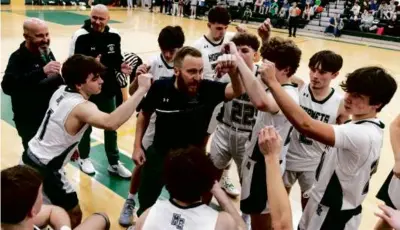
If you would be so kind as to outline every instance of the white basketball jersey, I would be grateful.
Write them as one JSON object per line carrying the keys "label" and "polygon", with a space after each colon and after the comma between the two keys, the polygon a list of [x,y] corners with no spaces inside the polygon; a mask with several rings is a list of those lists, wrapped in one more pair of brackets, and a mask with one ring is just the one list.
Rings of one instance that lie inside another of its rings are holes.
{"label": "white basketball jersey", "polygon": [[[286,160],[286,169],[293,171],[314,171],[318,165],[322,154],[325,148],[325,145],[321,143],[306,137],[300,133],[295,128],[293,130]],[[299,102],[301,107],[314,119],[330,124],[336,124],[338,113],[343,96],[332,88],[330,93],[323,101],[317,101],[312,94],[309,83],[299,90]]]}
{"label": "white basketball jersey", "polygon": [[157,200],[157,202],[152,206],[150,210],[143,226],[143,230],[214,230],[216,225],[219,213],[215,210],[208,206],[204,204],[200,203],[187,207],[181,207],[177,204],[171,200]]}
{"label": "white basketball jersey", "polygon": [[204,35],[194,43],[193,47],[201,51],[204,64],[204,68],[203,73],[204,79],[208,79],[212,80],[216,77],[214,77],[215,73],[215,67],[217,63],[218,57],[222,55],[221,50],[223,44],[230,42],[234,35],[234,33],[227,32],[222,40],[218,43],[214,43],[211,41]]}
{"label": "white basketball jersey", "polygon": [[[222,122],[232,127],[238,128],[243,131],[252,131],[255,121],[257,117],[257,110],[251,102],[249,97],[247,93],[246,93],[228,102],[223,103],[222,113]],[[254,64],[253,71],[256,77],[259,76],[257,72],[259,67],[258,65]]]}
{"label": "white basketball jersey", "polygon": [[153,75],[154,79],[155,80],[172,77],[174,74],[174,70],[173,63],[167,63],[161,53],[158,55],[151,57],[147,63],[148,66],[150,66],[149,73]]}
{"label": "white basketball jersey", "polygon": [[349,210],[357,208],[364,200],[369,190],[369,182],[372,175],[376,172],[383,142],[384,124],[378,119],[369,119],[357,121],[352,121],[342,125],[333,125],[335,136],[335,143],[333,151],[327,151],[322,154],[321,160],[316,171],[316,183],[314,188],[311,193],[311,197],[322,205],[338,210]]}
{"label": "white basketball jersey", "polygon": [[52,96],[49,103],[49,107],[44,118],[44,119],[35,136],[29,143],[29,148],[34,155],[44,164],[46,165],[51,163],[61,167],[67,164],[88,126],[87,124],[76,134],[73,136],[67,133],[65,129],[65,123],[71,111],[78,105],[87,101],[82,95],[65,86],[61,86]]}
{"label": "white basketball jersey", "polygon": [[[173,77],[172,76],[174,75],[174,70],[173,63],[167,63],[162,54],[161,54],[154,56],[148,61],[147,65],[150,66],[149,73],[153,75],[155,81],[156,80]],[[155,131],[155,129],[156,113],[153,113],[150,121],[142,140],[142,142],[144,149],[147,149],[153,142]]]}
{"label": "white basketball jersey", "polygon": [[[281,137],[284,142],[283,147],[281,153],[281,159],[284,163],[290,141],[290,134],[293,128],[292,124],[288,120],[284,114],[280,110],[277,114],[273,114],[266,112],[259,111],[257,117],[256,122],[253,129],[250,141],[246,145],[246,154],[252,156],[254,148],[258,143],[258,134],[263,127],[268,126],[273,126],[277,131]],[[295,102],[297,105],[299,102],[299,98],[297,85],[287,84],[282,85],[283,88]],[[286,164],[282,163],[282,174],[284,171],[285,165]],[[268,89],[267,93],[269,94],[271,93]]]}

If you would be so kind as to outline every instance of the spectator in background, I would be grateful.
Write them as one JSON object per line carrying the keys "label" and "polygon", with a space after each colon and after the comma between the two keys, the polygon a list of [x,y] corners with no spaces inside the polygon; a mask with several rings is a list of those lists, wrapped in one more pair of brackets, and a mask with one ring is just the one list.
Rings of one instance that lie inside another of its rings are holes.
{"label": "spectator in background", "polygon": [[378,12],[379,12],[378,14],[380,19],[382,19],[386,20],[390,19],[390,8],[388,4],[384,1],[383,1],[379,7]]}
{"label": "spectator in background", "polygon": [[190,0],[190,2],[191,6],[190,4],[191,13],[190,18],[196,18],[196,12],[198,1],[199,0]]}
{"label": "spectator in background", "polygon": [[340,14],[336,14],[335,16],[330,18],[330,25],[326,28],[325,33],[332,33],[335,37],[339,37],[340,35],[340,30],[343,29],[343,22],[341,18],[340,19]]}
{"label": "spectator in background", "polygon": [[249,19],[250,18],[252,17],[252,10],[251,10],[249,5],[246,5],[246,8],[243,14],[241,22],[242,24],[244,20],[245,21],[246,21],[247,24]]}
{"label": "spectator in background", "polygon": [[357,1],[353,4],[355,5],[351,8],[352,16],[354,16],[354,17],[356,21],[360,13],[361,8]]}
{"label": "spectator in background", "polygon": [[297,2],[293,2],[292,5],[289,10],[289,16],[288,20],[289,28],[288,27],[289,33],[289,37],[296,37],[296,33],[298,21],[298,17],[299,17],[298,11],[300,11],[300,10],[297,6]]}
{"label": "spectator in background", "polygon": [[264,0],[262,6],[262,10],[261,14],[265,14],[268,15],[269,8],[271,4],[271,1],[269,0]]}
{"label": "spectator in background", "polygon": [[310,1],[308,0],[306,1],[306,5],[303,11],[303,15],[302,17],[304,20],[307,16],[307,20],[309,21],[311,16],[314,14],[313,7],[311,5]]}
{"label": "spectator in background", "polygon": [[269,12],[270,13],[270,17],[272,18],[276,16],[278,12],[279,8],[279,6],[277,2],[277,0],[273,0],[275,1],[271,4]]}
{"label": "spectator in background", "polygon": [[21,137],[24,150],[27,150],[29,141],[34,137],[40,126],[47,110],[49,101],[52,95],[60,85],[65,83],[60,75],[61,64],[55,58],[49,47],[50,43],[50,38],[48,28],[45,22],[37,18],[29,18],[23,22],[23,35],[25,39],[17,50],[10,55],[3,79],[1,85],[4,93],[11,96],[12,109],[14,114],[14,121],[19,136]]}
{"label": "spectator in background", "polygon": [[374,1],[371,1],[369,6],[369,10],[372,11],[373,16],[378,10],[379,4],[378,6],[377,0],[372,0]]}
{"label": "spectator in background", "polygon": [[364,10],[364,12],[361,18],[361,23],[359,27],[362,32],[367,31],[371,30],[370,29],[373,25],[374,18],[373,14],[369,12],[366,10]]}

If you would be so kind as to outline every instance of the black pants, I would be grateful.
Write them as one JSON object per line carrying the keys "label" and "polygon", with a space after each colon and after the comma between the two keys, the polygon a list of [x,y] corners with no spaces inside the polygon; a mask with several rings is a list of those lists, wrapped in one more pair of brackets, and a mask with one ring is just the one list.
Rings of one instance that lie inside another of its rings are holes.
{"label": "black pants", "polygon": [[14,122],[16,123],[16,128],[18,132],[18,134],[21,138],[22,140],[22,144],[25,152],[28,148],[28,144],[31,139],[35,136],[40,126],[40,124],[38,125],[33,125],[19,124],[18,122]]}
{"label": "black pants", "polygon": [[[298,16],[294,17],[291,16],[289,19],[288,25],[289,31],[289,36],[290,36],[294,35],[292,36],[296,37],[296,33],[298,22],[298,18],[299,18]],[[293,28],[293,32],[292,34],[292,30]]]}

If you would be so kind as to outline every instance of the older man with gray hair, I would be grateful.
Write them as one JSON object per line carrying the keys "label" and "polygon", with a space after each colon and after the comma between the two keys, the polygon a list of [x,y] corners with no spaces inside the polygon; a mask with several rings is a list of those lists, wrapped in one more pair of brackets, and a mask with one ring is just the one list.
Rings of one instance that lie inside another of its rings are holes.
{"label": "older man with gray hair", "polygon": [[28,148],[28,143],[35,135],[45,115],[50,98],[57,88],[64,82],[60,74],[61,64],[55,58],[49,47],[50,43],[50,39],[48,27],[45,22],[37,18],[27,18],[23,24],[23,35],[25,40],[21,43],[19,48],[11,54],[1,85],[4,93],[11,96],[12,107],[14,114],[14,120],[19,136],[21,137],[24,150]]}
{"label": "older man with gray hair", "polygon": [[[105,5],[97,4],[92,9],[90,15],[90,19],[86,20],[81,28],[74,33],[70,47],[70,57],[74,54],[81,54],[89,56],[96,57],[101,63],[107,67],[107,71],[103,77],[104,83],[102,87],[102,92],[98,95],[94,95],[89,99],[102,111],[106,113],[112,113],[116,108],[116,95],[120,93],[122,87],[118,84],[117,73],[121,72],[126,75],[130,75],[132,68],[123,62],[123,58],[121,52],[121,38],[119,34],[115,29],[108,26],[110,18],[108,9]],[[109,163],[108,172],[126,179],[131,177],[131,171],[125,168],[119,161],[119,150],[117,144],[117,131],[104,131],[104,135],[105,149]],[[82,171],[88,174],[94,174],[95,170],[89,158],[90,148],[90,136],[92,129],[88,128],[79,145],[79,152],[80,156],[78,163]]]}

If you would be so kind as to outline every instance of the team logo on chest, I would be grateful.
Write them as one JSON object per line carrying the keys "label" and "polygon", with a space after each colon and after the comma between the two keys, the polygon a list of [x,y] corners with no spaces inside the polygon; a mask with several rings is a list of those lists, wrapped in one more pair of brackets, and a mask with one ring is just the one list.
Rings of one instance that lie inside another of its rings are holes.
{"label": "team logo on chest", "polygon": [[179,230],[183,230],[184,225],[185,223],[185,219],[180,217],[182,216],[179,214],[174,213],[172,218],[171,225],[176,226],[177,229]]}
{"label": "team logo on chest", "polygon": [[108,54],[116,53],[115,52],[115,45],[113,44],[109,44],[108,46],[107,44],[108,50]]}

